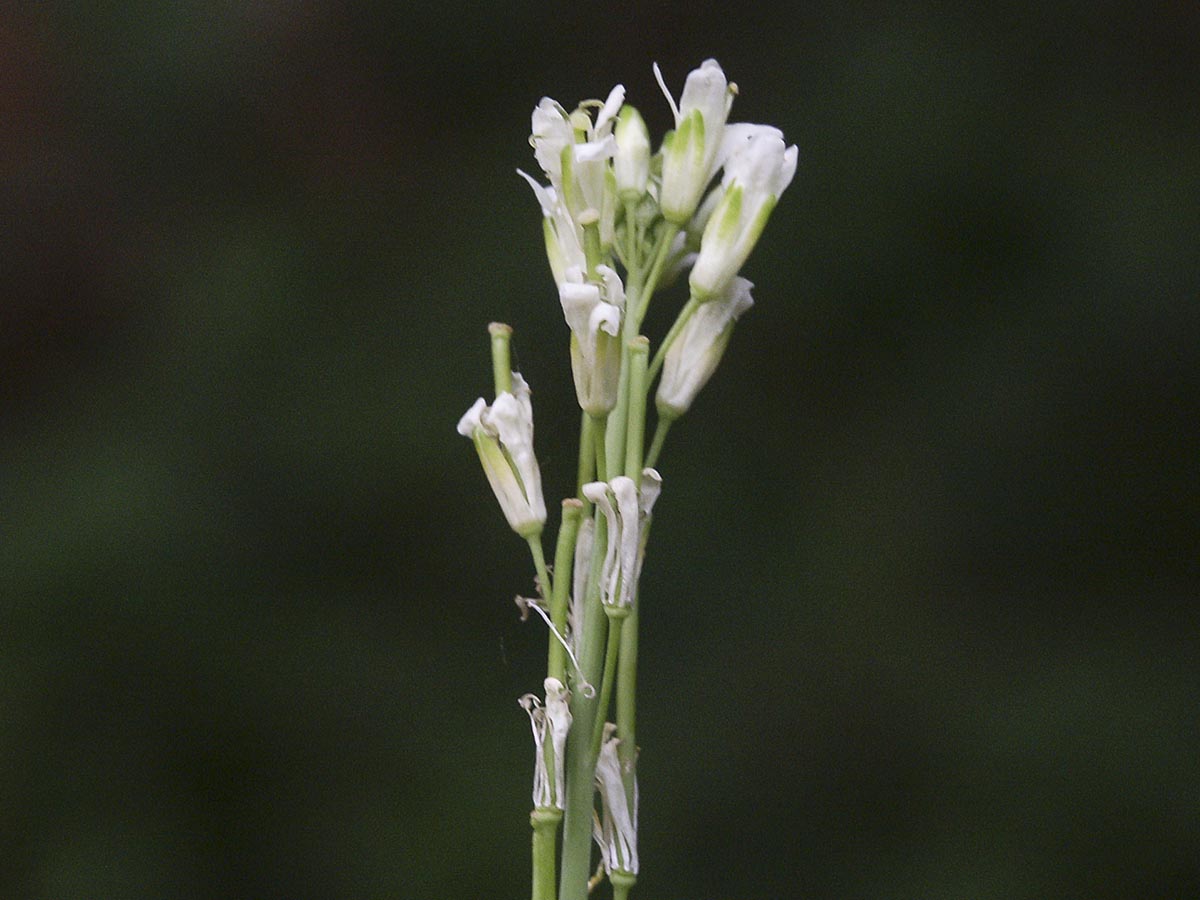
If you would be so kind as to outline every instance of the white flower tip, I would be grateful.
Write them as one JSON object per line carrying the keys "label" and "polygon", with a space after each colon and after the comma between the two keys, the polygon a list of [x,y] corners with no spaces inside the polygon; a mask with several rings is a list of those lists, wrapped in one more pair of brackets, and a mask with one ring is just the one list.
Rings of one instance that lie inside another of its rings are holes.
{"label": "white flower tip", "polygon": [[469,438],[473,437],[476,428],[482,427],[482,416],[488,406],[481,396],[460,419],[457,425],[458,433]]}
{"label": "white flower tip", "polygon": [[585,498],[594,503],[600,504],[601,503],[607,504],[607,493],[608,485],[604,482],[592,482],[582,486],[582,492]]}
{"label": "white flower tip", "polygon": [[596,132],[601,132],[618,114],[625,98],[625,87],[621,84],[617,84],[611,90],[598,116],[594,127]]}
{"label": "white flower tip", "polygon": [[737,320],[746,311],[753,306],[754,302],[751,292],[753,287],[753,283],[741,276],[736,276],[732,281],[728,289],[730,297],[730,315],[733,320]]}
{"label": "white flower tip", "polygon": [[784,152],[782,171],[783,176],[780,191],[784,190],[790,184],[794,177],[798,162],[798,149],[797,145],[792,145]]}
{"label": "white flower tip", "polygon": [[619,507],[627,506],[636,499],[637,490],[633,479],[627,476],[622,475],[614,478],[610,482],[614,495],[617,499]]}
{"label": "white flower tip", "polygon": [[642,470],[642,480],[639,501],[639,505],[642,515],[649,516],[662,490],[662,478],[656,469],[648,467]]}
{"label": "white flower tip", "polygon": [[589,318],[589,325],[590,333],[594,334],[598,331],[603,331],[614,338],[620,333],[621,315],[620,309],[612,304],[600,302],[596,305]]}

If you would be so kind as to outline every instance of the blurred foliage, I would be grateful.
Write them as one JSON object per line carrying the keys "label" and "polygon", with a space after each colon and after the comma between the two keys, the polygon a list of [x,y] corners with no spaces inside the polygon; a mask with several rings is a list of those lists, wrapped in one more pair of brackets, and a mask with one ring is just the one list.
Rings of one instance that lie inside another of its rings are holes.
{"label": "blurred foliage", "polygon": [[[537,207],[512,169],[530,166],[527,113],[545,92],[569,104],[623,81],[657,134],[669,123],[649,67],[657,58],[676,91],[689,68],[714,55],[741,86],[734,119],[777,123],[801,148],[801,169],[749,266],[757,297],[717,377],[672,435],[645,588],[641,883],[644,898],[1121,898],[1199,894],[1196,685],[1200,235],[1200,15],[1192,4],[1052,3],[977,10],[952,4],[571,4],[193,3],[26,4],[0,12],[0,511],[0,895],[13,898],[522,897],[527,889],[530,740],[515,698],[538,683],[546,636],[509,602],[532,578],[453,422],[489,382],[485,323],[508,320],[535,402],[548,497],[570,490],[576,425],[561,316],[541,254]],[[648,323],[660,335],[672,313],[665,302]]]}

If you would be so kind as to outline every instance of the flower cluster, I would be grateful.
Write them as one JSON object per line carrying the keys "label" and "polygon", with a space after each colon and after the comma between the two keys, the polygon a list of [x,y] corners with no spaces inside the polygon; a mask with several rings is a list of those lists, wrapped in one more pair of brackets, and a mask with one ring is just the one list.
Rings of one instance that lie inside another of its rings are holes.
{"label": "flower cluster", "polygon": [[634,309],[625,307],[625,291],[615,267],[618,260],[628,272],[646,263],[645,250],[669,228],[672,236],[664,258],[674,261],[673,273],[690,266],[689,288],[696,301],[723,306],[724,312],[670,348],[672,383],[667,392],[667,406],[681,415],[712,372],[735,318],[749,304],[749,282],[734,281],[762,232],[771,212],[796,172],[797,148],[786,146],[781,132],[772,126],[727,122],[737,88],[711,58],[689,74],[677,105],[656,64],[654,71],[673,114],[675,125],[652,156],[650,136],[638,109],[624,102],[625,88],[616,85],[604,101],[584,101],[571,113],[551,98],[543,98],[533,112],[531,144],[548,186],[520,171],[533,189],[543,214],[546,251],[571,337],[571,359],[580,407],[594,416],[609,413],[617,401],[619,347],[614,347],[627,316],[636,321],[623,331],[626,337],[636,334],[647,297]]}
{"label": "flower cluster", "polygon": [[[545,251],[569,334],[569,355],[582,426],[574,496],[564,501],[553,565],[548,567],[541,539],[547,516],[533,440],[533,413],[528,383],[511,368],[508,325],[491,324],[495,401],[479,398],[458,422],[458,431],[471,439],[507,522],[531,547],[539,596],[518,601],[545,620],[550,632],[543,700],[529,693],[519,701],[529,714],[535,748],[533,799],[533,900],[587,900],[592,839],[597,842],[616,900],[625,900],[639,873],[636,708],[639,586],[653,509],[663,486],[655,464],[671,424],[686,413],[721,361],[738,318],[753,305],[751,282],[739,274],[796,169],[798,151],[772,126],[728,122],[737,88],[711,58],[689,74],[677,104],[657,66],[653,68],[675,123],[655,151],[645,121],[616,85],[604,100],[587,100],[571,111],[546,97],[533,109],[530,140],[542,179],[519,172],[531,186],[542,214]],[[652,356],[641,326],[656,291],[679,280],[688,283],[688,297]],[[656,378],[656,428],[648,450],[645,442],[648,400]],[[557,885],[555,839],[562,825],[561,882]]]}

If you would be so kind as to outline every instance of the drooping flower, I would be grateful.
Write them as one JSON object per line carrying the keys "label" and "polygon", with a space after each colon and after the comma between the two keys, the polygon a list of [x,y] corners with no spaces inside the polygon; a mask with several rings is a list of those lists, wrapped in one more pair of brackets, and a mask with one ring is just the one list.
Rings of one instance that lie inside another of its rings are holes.
{"label": "drooping flower", "polygon": [[522,536],[528,537],[540,533],[547,515],[542,493],[540,471],[533,448],[533,421],[529,387],[521,375],[515,371],[512,375],[513,391],[501,393],[490,407],[480,397],[461,418],[457,427],[459,433],[473,440],[488,480],[511,528]]}
{"label": "drooping flower", "polygon": [[734,277],[710,300],[700,305],[667,350],[656,396],[656,403],[660,416],[675,419],[687,411],[698,393],[713,375],[728,345],[736,319],[754,304],[751,294],[752,283],[742,277]]}
{"label": "drooping flower", "polygon": [[627,794],[622,777],[618,749],[621,742],[615,735],[615,725],[606,722],[596,769],[595,781],[601,798],[601,817],[594,822],[593,836],[600,848],[605,869],[611,876],[614,871],[637,875],[639,866],[637,848],[638,791],[635,777],[632,802]]}
{"label": "drooping flower", "polygon": [[784,189],[790,184],[795,174],[798,152],[796,146],[786,147],[780,131],[769,126],[743,126],[724,165],[720,199],[705,225],[698,254],[689,279],[693,296],[703,301],[714,297],[738,272],[759,238],[772,211]]}
{"label": "drooping flower", "polygon": [[534,809],[563,809],[565,798],[565,746],[572,719],[568,704],[569,692],[558,679],[549,676],[544,682],[546,699],[544,707],[534,694],[526,694],[517,701],[529,714],[535,746],[535,767],[533,793]]}
{"label": "drooping flower", "polygon": [[643,533],[655,502],[661,492],[662,478],[655,469],[643,469],[641,491],[628,476],[617,476],[609,482],[593,482],[583,486],[583,495],[600,509],[607,523],[607,548],[601,571],[600,596],[603,604],[609,608],[628,609],[632,604],[644,558]]}
{"label": "drooping flower", "polygon": [[601,281],[588,281],[579,268],[568,269],[560,286],[560,299],[566,321],[571,330],[570,353],[578,401],[582,409],[594,416],[605,415],[615,406],[619,387],[621,319],[625,303],[623,284],[615,270],[604,265],[596,267]]}
{"label": "drooping flower", "polygon": [[724,72],[715,60],[709,59],[689,74],[678,107],[666,86],[658,66],[654,64],[654,72],[674,115],[676,129],[667,135],[662,148],[663,164],[660,206],[667,221],[680,226],[685,225],[695,211],[705,190],[719,167],[724,128],[737,86],[727,83]]}

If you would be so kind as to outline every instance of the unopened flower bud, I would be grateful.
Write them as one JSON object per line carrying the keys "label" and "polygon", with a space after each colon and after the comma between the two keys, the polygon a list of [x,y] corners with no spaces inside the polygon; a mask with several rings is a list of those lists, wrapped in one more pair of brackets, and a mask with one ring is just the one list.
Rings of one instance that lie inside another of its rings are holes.
{"label": "unopened flower bud", "polygon": [[676,127],[663,142],[663,168],[660,204],[664,218],[675,225],[684,226],[693,215],[705,190],[719,166],[723,132],[736,87],[727,83],[724,72],[715,60],[709,59],[689,74],[677,108],[656,64],[653,70],[674,114]]}
{"label": "unopened flower bud", "polygon": [[642,117],[635,107],[627,104],[622,107],[614,133],[617,144],[617,151],[613,162],[618,196],[624,202],[635,202],[645,194],[648,185],[651,152],[649,131]]}
{"label": "unopened flower bud", "polygon": [[720,293],[698,307],[666,352],[656,398],[656,406],[661,416],[673,419],[683,415],[689,408],[698,393],[713,375],[725,351],[737,318],[754,304],[751,294],[752,283],[743,278],[737,277],[728,282]]}

